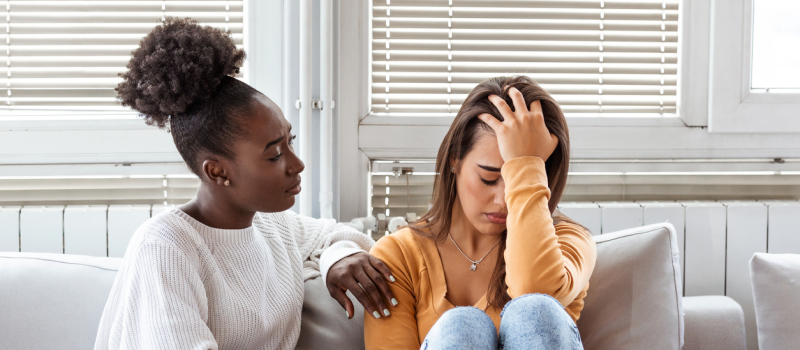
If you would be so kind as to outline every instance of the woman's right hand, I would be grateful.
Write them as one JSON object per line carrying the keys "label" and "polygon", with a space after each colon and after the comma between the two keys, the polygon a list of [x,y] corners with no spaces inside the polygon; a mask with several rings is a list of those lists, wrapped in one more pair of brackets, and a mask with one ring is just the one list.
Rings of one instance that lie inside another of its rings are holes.
{"label": "woman's right hand", "polygon": [[500,153],[505,163],[519,157],[534,156],[546,161],[558,145],[559,140],[555,135],[551,134],[545,125],[540,101],[536,100],[530,103],[530,108],[526,106],[522,93],[517,89],[512,87],[507,91],[514,104],[514,112],[508,105],[505,100],[496,95],[489,95],[490,101],[497,107],[504,119],[502,122],[489,114],[485,113],[477,116],[491,127],[497,137]]}

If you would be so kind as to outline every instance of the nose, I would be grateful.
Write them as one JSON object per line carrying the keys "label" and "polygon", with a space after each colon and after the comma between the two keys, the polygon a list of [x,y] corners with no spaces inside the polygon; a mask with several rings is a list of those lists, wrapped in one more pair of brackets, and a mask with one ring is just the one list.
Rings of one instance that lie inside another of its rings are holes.
{"label": "nose", "polygon": [[496,191],[495,193],[493,202],[498,205],[502,207],[504,209],[506,208],[505,195],[505,189],[503,181],[501,180],[496,186]]}
{"label": "nose", "polygon": [[303,161],[291,150],[287,151],[289,157],[287,157],[289,162],[288,161],[287,172],[289,176],[293,176],[302,172],[305,168]]}

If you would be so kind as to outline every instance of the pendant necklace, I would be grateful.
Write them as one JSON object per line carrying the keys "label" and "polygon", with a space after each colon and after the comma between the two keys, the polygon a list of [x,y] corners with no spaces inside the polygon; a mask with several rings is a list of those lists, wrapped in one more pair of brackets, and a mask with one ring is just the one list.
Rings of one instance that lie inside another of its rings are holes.
{"label": "pendant necklace", "polygon": [[469,258],[460,248],[457,244],[452,238],[452,237],[448,232],[448,236],[450,239],[454,244],[460,253],[468,260],[473,264],[469,267],[471,271],[476,271],[477,267],[478,264],[483,261],[487,255],[499,244],[502,239],[498,240],[498,242],[479,260],[475,261]]}

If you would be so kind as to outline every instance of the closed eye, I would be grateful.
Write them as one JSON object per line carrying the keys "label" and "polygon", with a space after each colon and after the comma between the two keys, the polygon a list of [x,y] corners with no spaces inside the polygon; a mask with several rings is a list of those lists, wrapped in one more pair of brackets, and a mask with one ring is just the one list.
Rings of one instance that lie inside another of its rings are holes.
{"label": "closed eye", "polygon": [[[283,151],[276,156],[275,157],[268,159],[271,161],[279,161],[283,154]],[[294,141],[297,137],[296,135],[292,135],[287,142],[289,146],[292,146],[293,144],[293,139]]]}
{"label": "closed eye", "polygon": [[485,179],[481,178],[481,181],[485,184],[489,186],[493,186],[497,184],[499,182],[499,178],[495,180],[490,181]]}

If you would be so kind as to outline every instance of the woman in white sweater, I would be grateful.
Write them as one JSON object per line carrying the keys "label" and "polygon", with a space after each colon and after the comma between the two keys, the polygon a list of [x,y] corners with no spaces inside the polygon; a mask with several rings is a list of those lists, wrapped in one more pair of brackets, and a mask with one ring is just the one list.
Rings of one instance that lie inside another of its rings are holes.
{"label": "woman in white sweater", "polygon": [[200,26],[193,20],[170,18],[150,32],[135,50],[117,89],[122,104],[137,110],[149,125],[169,128],[178,150],[192,172],[199,176],[201,183],[196,197],[188,203],[154,217],[139,228],[130,242],[101,319],[94,349],[294,349],[299,335],[305,280],[318,276],[324,278],[331,295],[346,309],[348,319],[354,315],[353,304],[344,293],[349,289],[374,317],[388,317],[390,312],[384,300],[395,300],[386,282],[395,280],[383,263],[366,253],[374,243],[368,236],[331,220],[311,219],[288,211],[300,190],[300,174],[305,167],[293,152],[291,127],[278,107],[264,95],[234,77],[246,55],[236,47],[229,35],[219,30]]}

